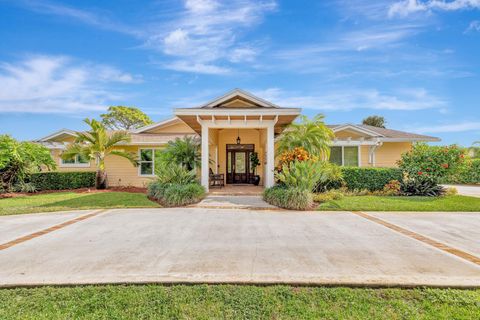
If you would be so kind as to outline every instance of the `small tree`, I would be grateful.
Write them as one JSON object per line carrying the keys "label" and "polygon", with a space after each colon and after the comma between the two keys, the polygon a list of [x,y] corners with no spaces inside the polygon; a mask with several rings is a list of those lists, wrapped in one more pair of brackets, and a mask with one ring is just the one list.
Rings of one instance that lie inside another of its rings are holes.
{"label": "small tree", "polygon": [[86,119],[83,121],[90,126],[90,130],[86,132],[77,132],[77,137],[74,143],[68,146],[66,150],[62,154],[62,159],[70,159],[76,156],[82,156],[90,160],[95,160],[97,169],[96,176],[96,189],[103,189],[107,188],[107,175],[105,169],[105,158],[109,155],[113,155],[122,157],[128,159],[133,165],[137,166],[137,161],[134,154],[126,152],[120,149],[116,149],[118,145],[123,142],[130,142],[130,137],[127,131],[119,131],[109,134],[102,123],[93,119]]}
{"label": "small tree", "polygon": [[11,191],[15,185],[23,184],[28,174],[40,171],[44,168],[50,170],[55,169],[56,166],[49,149],[41,145],[30,142],[20,142],[7,135],[0,135],[0,189]]}
{"label": "small tree", "polygon": [[115,130],[130,130],[139,128],[153,123],[153,121],[143,112],[139,109],[135,107],[119,106],[112,106],[108,108],[108,113],[101,115],[102,122],[108,129]]}
{"label": "small tree", "polygon": [[177,138],[173,141],[169,141],[163,153],[166,161],[170,161],[175,163],[181,165],[189,171],[194,169],[196,167],[201,165],[201,161],[200,144],[199,139],[192,137],[187,136],[183,138]]}
{"label": "small tree", "polygon": [[302,148],[307,151],[310,155],[318,157],[324,160],[328,159],[330,152],[330,143],[334,136],[333,131],[326,126],[324,122],[324,115],[319,114],[310,120],[307,116],[302,116],[299,122],[290,124],[281,135],[279,139],[277,152],[281,154],[286,151],[292,150],[295,148]]}
{"label": "small tree", "polygon": [[385,118],[382,116],[372,115],[374,116],[370,116],[362,120],[362,124],[381,128],[385,128],[386,122]]}

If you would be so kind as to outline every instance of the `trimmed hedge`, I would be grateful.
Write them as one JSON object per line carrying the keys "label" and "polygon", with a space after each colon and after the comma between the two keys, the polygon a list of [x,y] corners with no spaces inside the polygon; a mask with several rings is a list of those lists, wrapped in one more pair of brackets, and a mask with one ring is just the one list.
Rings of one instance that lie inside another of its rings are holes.
{"label": "trimmed hedge", "polygon": [[344,182],[347,188],[351,190],[361,190],[365,189],[372,191],[382,190],[386,184],[393,180],[401,181],[403,177],[402,170],[397,168],[370,168],[348,167],[341,167]]}
{"label": "trimmed hedge", "polygon": [[43,172],[31,174],[26,178],[26,182],[33,184],[38,191],[47,190],[58,190],[73,189],[95,187],[95,180],[96,172]]}
{"label": "trimmed hedge", "polygon": [[480,184],[480,159],[472,159],[472,160],[460,168],[452,175],[441,180],[443,183],[462,184]]}

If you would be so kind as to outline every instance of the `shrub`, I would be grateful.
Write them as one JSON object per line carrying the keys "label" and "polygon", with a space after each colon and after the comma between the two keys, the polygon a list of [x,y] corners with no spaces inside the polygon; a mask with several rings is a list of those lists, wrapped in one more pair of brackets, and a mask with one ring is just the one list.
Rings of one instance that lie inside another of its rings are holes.
{"label": "shrub", "polygon": [[17,183],[13,188],[14,191],[17,192],[33,193],[37,192],[37,189],[35,185],[31,183],[21,182],[19,183]]}
{"label": "shrub", "polygon": [[42,172],[38,173],[31,174],[26,178],[26,182],[28,182],[35,186],[36,190],[40,191],[43,190],[61,190],[68,189],[87,188],[95,186],[95,180],[96,172]]}
{"label": "shrub", "polygon": [[442,186],[438,185],[436,179],[432,177],[427,175],[419,174],[413,177],[406,174],[402,181],[400,190],[402,195],[409,196],[440,196],[445,194],[446,190]]}
{"label": "shrub", "polygon": [[340,200],[344,198],[344,194],[341,190],[333,189],[322,193],[318,193],[313,195],[313,200],[316,202],[326,202],[334,200]]}
{"label": "shrub", "polygon": [[447,146],[430,146],[425,143],[418,143],[413,145],[411,150],[403,154],[398,163],[399,167],[404,171],[412,175],[419,173],[437,180],[441,178],[449,176],[453,172],[455,172],[464,160],[464,150],[455,145]]}
{"label": "shrub", "polygon": [[454,187],[447,187],[445,191],[445,195],[448,196],[456,195],[458,194],[458,190]]}
{"label": "shrub", "polygon": [[183,206],[195,203],[200,201],[205,195],[205,191],[204,187],[199,184],[195,182],[186,184],[166,183],[166,184],[159,181],[153,181],[148,186],[148,196],[155,199],[160,202],[163,206],[170,207],[179,206]]}
{"label": "shrub", "polygon": [[400,181],[396,180],[392,180],[383,187],[382,194],[385,195],[399,195],[401,187],[401,185]]}
{"label": "shrub", "polygon": [[471,184],[480,184],[480,159],[472,159],[466,161],[454,172],[444,179],[443,178],[442,182],[447,183]]}
{"label": "shrub", "polygon": [[196,174],[195,170],[189,170],[181,165],[173,163],[164,162],[160,162],[155,170],[155,173],[159,182],[165,184],[183,184],[183,185],[192,183],[196,182]]}
{"label": "shrub", "polygon": [[304,161],[294,160],[288,164],[284,164],[281,172],[276,173],[276,177],[284,186],[292,188],[298,188],[303,190],[307,190],[311,192],[316,186],[323,176],[323,163],[318,161],[310,160]]}
{"label": "shrub", "polygon": [[271,204],[282,208],[294,210],[304,210],[308,209],[312,207],[313,203],[312,193],[307,190],[294,187],[288,188],[284,186],[277,186],[265,189],[263,196],[265,201]]}
{"label": "shrub", "polygon": [[284,165],[289,165],[291,162],[296,161],[306,161],[310,160],[317,161],[319,157],[312,156],[302,147],[297,147],[291,150],[287,150],[282,153],[279,158],[279,162],[277,167],[279,171],[281,171]]}
{"label": "shrub", "polygon": [[397,168],[370,168],[348,167],[341,167],[344,184],[347,188],[351,190],[361,190],[366,189],[370,191],[383,190],[384,186],[393,180],[398,180],[399,182],[402,178],[402,171]]}

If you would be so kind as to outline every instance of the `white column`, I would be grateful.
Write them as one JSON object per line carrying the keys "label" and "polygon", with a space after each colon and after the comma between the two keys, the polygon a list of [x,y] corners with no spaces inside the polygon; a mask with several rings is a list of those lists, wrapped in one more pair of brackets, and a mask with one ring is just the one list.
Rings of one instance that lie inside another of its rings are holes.
{"label": "white column", "polygon": [[266,141],[267,145],[266,152],[267,159],[266,163],[265,186],[266,188],[271,187],[274,185],[274,125],[272,124],[267,127],[267,137]]}
{"label": "white column", "polygon": [[202,125],[201,138],[201,181],[202,187],[203,185],[208,193],[209,187],[209,127],[205,124],[200,124]]}

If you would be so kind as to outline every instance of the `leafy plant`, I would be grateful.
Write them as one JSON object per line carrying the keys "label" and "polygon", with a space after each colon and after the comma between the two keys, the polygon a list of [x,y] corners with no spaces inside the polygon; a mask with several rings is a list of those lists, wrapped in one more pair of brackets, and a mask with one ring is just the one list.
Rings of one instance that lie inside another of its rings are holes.
{"label": "leafy plant", "polygon": [[96,172],[42,172],[30,174],[26,177],[25,181],[29,183],[33,184],[38,191],[45,190],[64,190],[68,189],[89,188],[95,186],[95,182]]}
{"label": "leafy plant", "polygon": [[346,187],[350,190],[359,190],[366,189],[370,191],[382,190],[386,184],[393,180],[402,180],[402,170],[395,168],[370,168],[348,167],[342,167],[341,170],[344,182]]}
{"label": "leafy plant", "polygon": [[119,106],[110,106],[108,109],[108,113],[101,115],[103,125],[107,128],[114,130],[130,130],[139,128],[153,123],[153,121],[143,112],[139,109],[135,107]]}
{"label": "leafy plant", "polygon": [[295,160],[287,164],[283,165],[282,170],[275,175],[277,180],[279,181],[287,187],[292,188],[296,188],[309,191],[309,192],[313,191],[319,181],[322,177],[322,163],[317,161],[310,160],[304,161]]}
{"label": "leafy plant", "polygon": [[400,168],[411,175],[415,175],[419,173],[424,176],[428,176],[436,180],[446,177],[453,172],[455,172],[464,161],[464,150],[455,145],[447,146],[430,146],[425,143],[418,143],[413,145],[411,150],[403,154],[398,162]]}
{"label": "leafy plant", "polygon": [[331,189],[335,189],[343,186],[344,182],[343,178],[342,167],[332,163],[326,161],[324,162],[320,162],[320,177],[314,189],[314,192],[324,192]]}
{"label": "leafy plant", "polygon": [[321,202],[319,203],[335,200],[339,200],[343,199],[345,195],[344,194],[341,190],[335,189],[333,189],[322,193],[318,193],[314,194],[313,199],[316,202]]}
{"label": "leafy plant", "polygon": [[20,182],[13,186],[14,191],[18,192],[33,193],[37,192],[38,191],[35,185],[31,183],[21,182]]}
{"label": "leafy plant", "polygon": [[164,150],[165,160],[171,162],[181,165],[190,171],[197,167],[201,166],[200,142],[198,138],[187,136],[183,138],[177,138],[173,141],[169,141],[165,149]]}
{"label": "leafy plant", "polygon": [[256,168],[260,165],[260,161],[258,157],[258,153],[256,152],[252,152],[250,155],[250,165],[252,170],[253,168],[253,173],[256,174]]}
{"label": "leafy plant", "polygon": [[399,195],[400,193],[401,186],[401,182],[397,180],[393,180],[391,181],[385,185],[382,191],[382,195],[392,196],[395,195]]}
{"label": "leafy plant", "polygon": [[149,184],[147,193],[149,197],[155,199],[159,202],[164,206],[168,207],[179,206],[184,206],[190,204],[195,203],[201,200],[205,195],[205,190],[203,186],[196,182],[192,183],[183,184],[173,183],[163,183],[159,181],[154,181]]}
{"label": "leafy plant", "polygon": [[428,196],[432,197],[444,195],[446,190],[443,186],[438,185],[436,179],[430,176],[418,173],[416,176],[411,176],[406,173],[401,183],[400,191],[402,195],[409,196]]}
{"label": "leafy plant", "polygon": [[5,191],[11,191],[14,185],[23,183],[27,176],[32,173],[41,171],[43,169],[51,170],[56,168],[55,163],[51,156],[49,149],[41,145],[29,142],[20,142],[7,135],[0,135],[0,182],[1,188]]}
{"label": "leafy plant", "polygon": [[310,160],[317,161],[319,157],[311,156],[309,152],[307,151],[302,147],[296,147],[291,150],[287,150],[281,153],[279,159],[278,165],[277,167],[279,171],[281,171],[283,166],[285,165],[289,165],[291,161],[305,161]]}
{"label": "leafy plant", "polygon": [[109,134],[103,124],[93,119],[91,120],[87,118],[83,121],[90,126],[90,130],[86,132],[76,132],[77,137],[74,143],[69,145],[67,148],[62,154],[62,159],[70,159],[78,155],[90,160],[95,160],[97,168],[96,175],[96,183],[95,185],[97,189],[103,189],[107,188],[107,174],[105,170],[105,158],[109,155],[119,156],[129,160],[135,167],[137,165],[137,161],[135,155],[118,148],[118,145],[130,141],[130,137],[127,131],[117,131]]}
{"label": "leafy plant", "polygon": [[334,137],[333,131],[326,126],[324,122],[324,116],[318,113],[312,120],[305,116],[300,117],[300,122],[293,123],[288,126],[287,127],[279,138],[277,152],[281,154],[286,151],[296,148],[302,148],[307,151],[310,155],[315,156],[323,160],[327,160],[330,153],[330,147],[331,141]]}
{"label": "leafy plant", "polygon": [[265,189],[263,195],[264,200],[269,203],[276,206],[287,209],[294,210],[304,210],[309,209],[313,206],[313,202],[312,193],[309,191],[304,189],[293,187],[288,188],[288,187],[278,185],[273,187]]}
{"label": "leafy plant", "polygon": [[188,170],[184,167],[178,164],[161,161],[155,169],[155,173],[157,177],[157,181],[163,184],[187,184],[196,182],[197,179],[195,170]]}
{"label": "leafy plant", "polygon": [[372,126],[381,128],[385,128],[386,122],[385,118],[381,116],[373,115],[371,116],[366,117],[368,118],[363,119],[362,124]]}

